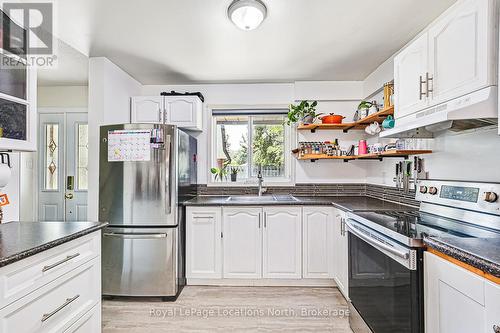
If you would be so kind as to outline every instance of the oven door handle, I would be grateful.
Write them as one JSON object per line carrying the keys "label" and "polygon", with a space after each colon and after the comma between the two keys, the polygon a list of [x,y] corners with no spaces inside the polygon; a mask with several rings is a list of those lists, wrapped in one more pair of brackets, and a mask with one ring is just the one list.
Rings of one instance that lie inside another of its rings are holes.
{"label": "oven door handle", "polygon": [[403,259],[408,260],[410,255],[408,252],[406,252],[400,251],[386,244],[368,236],[357,230],[355,226],[350,223],[350,218],[346,223],[349,231],[361,239],[372,245],[372,246],[380,248],[393,254]]}

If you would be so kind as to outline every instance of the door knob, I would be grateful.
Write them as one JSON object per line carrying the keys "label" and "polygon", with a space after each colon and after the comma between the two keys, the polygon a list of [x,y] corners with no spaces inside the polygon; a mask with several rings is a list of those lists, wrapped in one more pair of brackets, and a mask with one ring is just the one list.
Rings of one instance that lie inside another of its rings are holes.
{"label": "door knob", "polygon": [[65,199],[73,199],[73,193],[66,193],[65,195]]}

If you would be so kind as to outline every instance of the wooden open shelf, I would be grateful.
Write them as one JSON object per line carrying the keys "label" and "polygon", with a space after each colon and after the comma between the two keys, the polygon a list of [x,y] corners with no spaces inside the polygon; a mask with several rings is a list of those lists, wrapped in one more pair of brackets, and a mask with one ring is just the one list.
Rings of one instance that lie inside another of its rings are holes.
{"label": "wooden open shelf", "polygon": [[336,124],[321,124],[321,123],[305,125],[299,125],[297,129],[300,130],[309,130],[313,133],[317,130],[341,130],[346,133],[350,130],[364,130],[366,126],[376,121],[380,123],[388,116],[394,114],[394,107],[390,107],[390,108],[377,112],[355,122]]}
{"label": "wooden open shelf", "polygon": [[415,155],[428,154],[432,153],[432,150],[392,150],[384,152],[375,154],[368,154],[352,156],[329,156],[325,154],[319,155],[315,154],[311,154],[305,155],[301,157],[297,157],[298,160],[309,160],[313,162],[317,160],[344,160],[345,163],[351,160],[383,160],[383,158],[407,158],[411,155]]}

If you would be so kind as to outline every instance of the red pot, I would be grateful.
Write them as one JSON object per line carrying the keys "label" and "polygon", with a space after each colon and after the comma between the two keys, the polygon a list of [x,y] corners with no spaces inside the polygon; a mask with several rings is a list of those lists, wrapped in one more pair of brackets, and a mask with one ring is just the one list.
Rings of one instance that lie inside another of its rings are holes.
{"label": "red pot", "polygon": [[339,115],[331,114],[321,117],[320,118],[323,124],[341,124],[343,119],[346,117]]}

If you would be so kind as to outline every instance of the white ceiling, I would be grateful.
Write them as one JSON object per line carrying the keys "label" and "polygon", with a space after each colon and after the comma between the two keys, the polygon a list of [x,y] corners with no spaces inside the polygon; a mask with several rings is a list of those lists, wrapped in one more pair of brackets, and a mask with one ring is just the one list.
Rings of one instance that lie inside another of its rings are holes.
{"label": "white ceiling", "polygon": [[144,84],[256,82],[290,82],[302,80],[362,80],[378,66],[410,40],[430,22],[456,0],[263,0],[268,8],[268,16],[260,28],[250,32],[240,31],[228,20],[226,12],[231,0],[105,0],[58,0],[58,13],[59,37],[89,56],[106,56]]}

